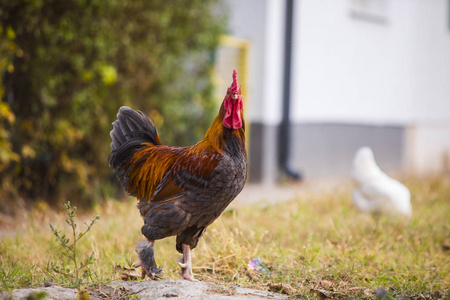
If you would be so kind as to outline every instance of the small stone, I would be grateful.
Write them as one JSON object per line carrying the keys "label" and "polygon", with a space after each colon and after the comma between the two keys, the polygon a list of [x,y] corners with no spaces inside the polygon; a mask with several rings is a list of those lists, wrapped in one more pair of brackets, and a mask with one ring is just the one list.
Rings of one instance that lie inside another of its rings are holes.
{"label": "small stone", "polygon": [[164,297],[168,297],[166,298],[174,297],[178,297],[178,294],[172,293],[167,293],[162,296]]}
{"label": "small stone", "polygon": [[311,291],[316,293],[320,298],[324,299],[331,298],[331,296],[330,292],[327,291],[322,289],[311,289]]}
{"label": "small stone", "polygon": [[51,287],[53,284],[54,279],[52,278],[48,278],[44,283],[44,287]]}
{"label": "small stone", "polygon": [[380,287],[378,287],[374,292],[374,294],[378,297],[382,298],[383,297],[387,294],[387,291],[384,289]]}
{"label": "small stone", "polygon": [[295,289],[290,285],[286,283],[269,283],[268,286],[270,290],[274,292],[281,293],[289,295],[292,295],[297,293],[296,289]]}
{"label": "small stone", "polygon": [[333,286],[333,282],[326,280],[322,280],[321,282],[320,280],[320,285],[325,288],[327,288]]}

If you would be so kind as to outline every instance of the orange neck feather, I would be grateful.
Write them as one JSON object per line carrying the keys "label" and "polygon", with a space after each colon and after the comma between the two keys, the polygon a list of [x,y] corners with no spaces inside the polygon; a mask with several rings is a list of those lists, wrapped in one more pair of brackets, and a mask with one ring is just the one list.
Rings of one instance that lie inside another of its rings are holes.
{"label": "orange neck feather", "polygon": [[[225,113],[225,109],[222,103],[219,112],[212,124],[205,134],[205,138],[196,145],[204,149],[210,147],[216,152],[219,152],[223,150],[225,146],[225,142],[224,130],[227,130],[223,125],[223,120]],[[240,111],[243,125],[242,128],[232,130],[232,134],[241,139],[245,146],[245,124],[243,116],[244,115],[243,110]]]}

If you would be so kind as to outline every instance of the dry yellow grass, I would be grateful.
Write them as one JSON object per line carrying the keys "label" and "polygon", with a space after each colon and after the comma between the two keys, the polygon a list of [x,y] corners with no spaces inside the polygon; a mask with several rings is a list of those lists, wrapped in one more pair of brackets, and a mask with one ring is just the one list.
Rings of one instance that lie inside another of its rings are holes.
{"label": "dry yellow grass", "polygon": [[[418,296],[439,296],[450,288],[450,180],[443,179],[425,180],[414,179],[407,182],[413,196],[413,217],[408,220],[397,217],[375,217],[360,213],[351,205],[350,186],[318,196],[307,196],[271,206],[252,205],[228,210],[210,227],[193,253],[194,272],[198,279],[228,285],[252,286],[267,289],[269,285],[289,289],[289,293],[302,297],[315,298],[319,294],[333,296],[371,297],[371,292],[378,287],[386,289],[391,295]],[[67,284],[67,279],[48,271],[48,263],[61,261],[60,252],[48,225],[49,221],[57,228],[69,231],[61,214],[38,212],[31,213],[29,222],[10,237],[3,238],[0,243],[0,282],[2,291],[18,287],[40,285],[47,277],[54,277],[56,284]],[[92,279],[94,283],[105,282],[120,278],[120,274],[113,271],[116,265],[127,267],[138,261],[134,250],[135,244],[144,239],[139,230],[143,223],[132,199],[120,202],[110,200],[79,219],[79,226],[98,213],[101,219],[79,245],[79,255],[84,256],[94,251],[96,260],[91,268],[95,275]],[[180,256],[175,249],[175,238],[169,238],[156,243],[156,259],[163,269],[162,278],[179,278],[177,262]],[[271,274],[248,270],[248,260],[259,256]],[[49,211],[45,207],[39,211]]]}

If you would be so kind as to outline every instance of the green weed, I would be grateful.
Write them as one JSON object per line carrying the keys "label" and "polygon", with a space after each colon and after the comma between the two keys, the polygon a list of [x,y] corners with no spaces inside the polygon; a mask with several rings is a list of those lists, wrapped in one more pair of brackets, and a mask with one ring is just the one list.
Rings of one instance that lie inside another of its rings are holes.
{"label": "green weed", "polygon": [[50,222],[50,227],[52,232],[55,237],[55,242],[59,242],[61,252],[62,256],[60,260],[56,262],[50,262],[50,270],[71,280],[74,287],[80,290],[80,286],[86,283],[88,280],[93,281],[93,275],[90,267],[94,261],[94,256],[95,252],[93,252],[80,261],[79,255],[77,253],[77,245],[82,238],[90,231],[92,227],[101,217],[97,215],[92,219],[89,224],[85,223],[86,227],[85,230],[77,233],[76,212],[76,207],[72,207],[70,201],[63,205],[66,212],[65,222],[71,227],[72,241],[61,230],[57,230]]}

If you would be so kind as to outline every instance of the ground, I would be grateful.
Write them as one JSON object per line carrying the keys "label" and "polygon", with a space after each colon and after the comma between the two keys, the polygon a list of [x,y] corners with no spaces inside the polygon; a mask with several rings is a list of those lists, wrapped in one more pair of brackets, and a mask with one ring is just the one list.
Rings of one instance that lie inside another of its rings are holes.
{"label": "ground", "polygon": [[[164,300],[171,299],[207,299],[228,300],[249,299],[256,300],[271,299],[276,300],[287,299],[287,295],[278,294],[266,291],[237,287],[225,287],[211,283],[199,282],[189,282],[185,280],[161,280],[157,281],[126,281],[115,281],[110,284],[88,289],[91,299],[128,299],[131,297],[139,297],[139,299]],[[37,294],[43,291],[46,293],[46,299],[65,300],[73,300],[77,295],[77,290],[55,286],[57,287],[45,287],[30,289],[18,289],[13,292],[11,300],[20,299],[24,299],[33,293]]]}
{"label": "ground", "polygon": [[[408,219],[392,216],[371,216],[357,211],[351,201],[351,184],[347,182],[293,184],[287,183],[276,186],[263,186],[249,185],[240,196],[208,230],[193,253],[194,274],[202,283],[192,283],[179,280],[178,255],[173,237],[157,242],[155,256],[164,271],[160,281],[118,281],[138,259],[133,247],[142,239],[140,232],[142,223],[132,198],[122,201],[109,200],[80,215],[78,229],[96,213],[102,217],[77,248],[80,259],[92,254],[95,260],[89,267],[90,272],[85,279],[90,298],[149,298],[159,297],[179,299],[224,298],[279,299],[285,298],[304,299],[332,298],[437,299],[449,297],[450,281],[450,224],[447,219],[450,212],[450,178],[416,179],[404,180],[412,192],[413,216]],[[70,261],[65,260],[48,227],[48,222],[67,233],[62,212],[51,210],[41,202],[32,213],[24,211],[22,217],[23,223],[12,230],[4,230],[0,243],[0,289],[4,296],[30,292],[29,288],[39,288],[49,278],[54,278],[54,288],[62,291],[61,286],[73,286],[73,281],[55,273],[49,266],[53,263],[68,269],[72,267]],[[73,299],[75,292],[72,288],[69,298]],[[195,292],[190,293],[188,287],[193,287]]]}

